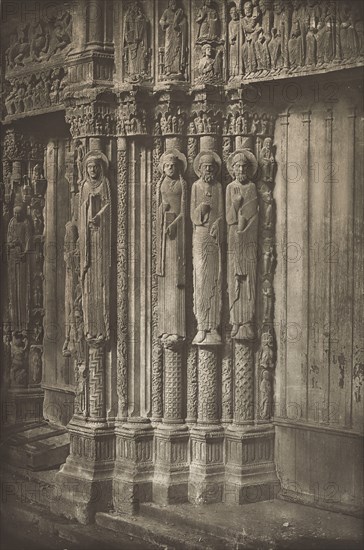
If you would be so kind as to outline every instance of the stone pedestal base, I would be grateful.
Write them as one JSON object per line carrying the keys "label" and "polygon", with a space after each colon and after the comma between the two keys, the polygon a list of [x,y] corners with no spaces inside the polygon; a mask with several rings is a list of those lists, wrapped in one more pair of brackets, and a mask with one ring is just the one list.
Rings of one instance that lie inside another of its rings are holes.
{"label": "stone pedestal base", "polygon": [[120,513],[137,513],[139,510],[139,504],[143,502],[148,502],[152,501],[153,489],[153,429],[150,423],[140,422],[128,422],[116,428],[116,460],[113,481],[113,502],[115,510]]}
{"label": "stone pedestal base", "polygon": [[233,425],[226,430],[226,476],[224,502],[231,504],[241,504],[274,499],[278,483],[274,463],[274,430],[270,428],[245,428]]}
{"label": "stone pedestal base", "polygon": [[187,426],[183,425],[168,425],[160,424],[155,432],[155,447],[156,451],[154,479],[153,486],[153,502],[162,505],[182,503],[188,501],[189,454],[189,435]]}
{"label": "stone pedestal base", "polygon": [[191,429],[190,437],[191,439],[191,450],[192,460],[190,468],[189,489],[189,502],[197,504],[217,503],[223,501],[224,475],[224,431],[222,427],[218,426],[206,427],[196,427]]}
{"label": "stone pedestal base", "polygon": [[101,511],[108,511],[112,506],[112,483],[115,455],[115,441],[113,429],[102,425],[98,426],[81,420],[73,419],[68,426],[70,434],[70,454],[66,462],[61,468],[56,477],[57,492],[52,507],[52,511],[68,518],[75,519],[81,523],[86,524],[94,521],[95,513]]}
{"label": "stone pedestal base", "polygon": [[2,422],[4,427],[17,424],[22,425],[25,423],[35,423],[42,422],[43,418],[43,407],[44,393],[41,388],[37,388],[21,389],[15,388],[8,391],[4,400],[1,405],[2,407]]}

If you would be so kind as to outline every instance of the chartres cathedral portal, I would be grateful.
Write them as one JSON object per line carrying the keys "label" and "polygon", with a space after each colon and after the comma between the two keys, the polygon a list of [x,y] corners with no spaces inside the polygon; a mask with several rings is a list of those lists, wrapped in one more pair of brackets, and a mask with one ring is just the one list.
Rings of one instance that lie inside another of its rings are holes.
{"label": "chartres cathedral portal", "polygon": [[5,459],[30,470],[56,469],[55,481],[59,497],[51,502],[51,510],[84,523],[94,522],[96,513],[134,514],[146,503],[166,505],[223,503],[236,506],[279,497],[355,514],[363,509],[362,474],[364,380],[363,303],[363,101],[364,21],[361,1],[332,0],[126,0],[22,1],[2,2],[2,58],[1,299],[1,421]]}

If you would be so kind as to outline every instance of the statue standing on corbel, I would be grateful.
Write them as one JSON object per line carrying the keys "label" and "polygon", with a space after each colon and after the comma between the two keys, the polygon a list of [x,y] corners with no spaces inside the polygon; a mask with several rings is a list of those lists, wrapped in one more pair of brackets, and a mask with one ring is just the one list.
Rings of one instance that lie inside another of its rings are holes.
{"label": "statue standing on corbel", "polygon": [[317,61],[317,34],[322,26],[321,15],[321,10],[318,4],[317,0],[307,0],[306,15],[305,26],[307,30],[306,35],[306,64],[310,67],[314,66]]}
{"label": "statue standing on corbel", "polygon": [[148,21],[143,11],[139,1],[135,1],[130,4],[126,12],[124,24],[124,55],[126,70],[126,75],[133,81],[137,81],[146,76],[147,71],[149,54],[148,35]]}
{"label": "statue standing on corbel", "polygon": [[30,220],[26,214],[23,205],[16,205],[14,209],[14,215],[9,223],[7,236],[8,258],[8,262],[9,306],[11,326],[13,331],[21,332],[28,329],[30,305],[30,253],[32,233],[32,228]]}
{"label": "statue standing on corbel", "polygon": [[161,27],[165,34],[164,57],[164,76],[168,78],[180,78],[184,77],[187,61],[187,41],[188,37],[187,30],[187,19],[183,9],[178,7],[177,0],[169,0],[168,7],[163,13],[160,22]]}
{"label": "statue standing on corbel", "polygon": [[244,42],[242,48],[245,76],[257,70],[256,47],[256,42],[260,28],[259,24],[256,17],[253,12],[253,5],[251,1],[244,2],[244,15],[242,19],[242,24],[244,35]]}
{"label": "statue standing on corbel", "polygon": [[239,14],[237,7],[234,4],[230,9],[230,15],[231,19],[229,23],[228,29],[229,37],[229,77],[232,79],[239,75],[239,60],[241,49],[241,26]]}
{"label": "statue standing on corbel", "polygon": [[196,81],[199,83],[219,83],[221,79],[222,69],[222,56],[223,52],[219,49],[215,53],[210,43],[207,43],[202,46],[201,50],[203,54],[198,64]]}
{"label": "statue standing on corbel", "polygon": [[261,15],[261,22],[257,40],[255,44],[258,70],[263,71],[267,74],[271,66],[271,63],[269,49],[269,45],[273,35],[271,34],[273,22],[273,17],[270,0],[259,0],[259,8]]}
{"label": "statue standing on corbel", "polygon": [[306,31],[305,24],[305,11],[302,0],[292,0],[293,9],[291,23],[291,28],[290,37],[288,43],[288,48],[290,65],[292,69],[304,66],[305,54],[305,50],[304,52]]}
{"label": "statue standing on corbel", "polygon": [[184,155],[176,149],[169,149],[161,156],[159,169],[162,174],[157,191],[157,273],[158,277],[159,335],[163,341],[175,341],[185,338],[186,334],[185,317],[185,272],[186,268],[185,233],[187,198],[187,185],[183,175],[187,168],[187,161]]}
{"label": "statue standing on corbel", "polygon": [[194,169],[199,178],[192,186],[191,197],[191,218],[193,225],[193,255],[194,277],[194,310],[197,321],[198,331],[194,340],[195,344],[214,345],[222,343],[218,329],[221,319],[221,301],[222,297],[221,282],[221,251],[223,239],[223,200],[221,183],[216,179],[221,166],[221,160],[215,152],[202,151],[197,156],[194,162]]}
{"label": "statue standing on corbel", "polygon": [[227,186],[226,195],[226,218],[229,230],[228,239],[228,283],[230,314],[230,321],[233,326],[231,336],[236,339],[247,340],[253,340],[255,336],[254,326],[255,322],[256,292],[257,254],[258,230],[258,199],[255,184],[251,181],[257,171],[257,162],[253,154],[247,148],[233,152],[228,161],[229,174],[235,179]]}
{"label": "statue standing on corbel", "polygon": [[87,338],[100,339],[109,339],[109,319],[110,256],[111,230],[111,210],[109,182],[107,177],[108,159],[101,151],[91,151],[85,156],[84,165],[85,178],[81,184],[79,204],[79,238],[80,260],[80,272],[82,292],[82,301],[84,316],[84,333]]}

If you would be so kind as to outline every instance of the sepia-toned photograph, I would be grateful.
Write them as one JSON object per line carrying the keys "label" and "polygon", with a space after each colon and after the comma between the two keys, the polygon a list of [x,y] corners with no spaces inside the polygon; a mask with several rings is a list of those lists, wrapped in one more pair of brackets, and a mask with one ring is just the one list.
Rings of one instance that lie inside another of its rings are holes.
{"label": "sepia-toned photograph", "polygon": [[2,0],[1,5],[0,320],[0,550],[361,550],[364,546],[364,6],[363,0]]}

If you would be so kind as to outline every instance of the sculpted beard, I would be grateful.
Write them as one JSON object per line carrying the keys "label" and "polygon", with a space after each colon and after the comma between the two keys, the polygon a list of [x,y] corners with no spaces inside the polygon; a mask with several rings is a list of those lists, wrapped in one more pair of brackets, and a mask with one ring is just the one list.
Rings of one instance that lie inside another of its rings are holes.
{"label": "sculpted beard", "polygon": [[212,174],[204,174],[203,173],[202,178],[205,183],[212,183],[214,180],[214,175]]}

